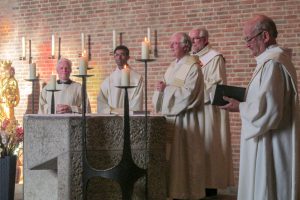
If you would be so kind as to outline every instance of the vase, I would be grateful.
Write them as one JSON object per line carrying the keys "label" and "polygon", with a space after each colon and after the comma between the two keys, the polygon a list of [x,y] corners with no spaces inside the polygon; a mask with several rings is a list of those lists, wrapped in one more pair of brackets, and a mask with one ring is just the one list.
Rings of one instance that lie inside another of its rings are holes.
{"label": "vase", "polygon": [[0,158],[0,200],[14,200],[15,184],[16,170],[16,166],[17,156],[13,155],[14,156],[5,156],[4,158]]}

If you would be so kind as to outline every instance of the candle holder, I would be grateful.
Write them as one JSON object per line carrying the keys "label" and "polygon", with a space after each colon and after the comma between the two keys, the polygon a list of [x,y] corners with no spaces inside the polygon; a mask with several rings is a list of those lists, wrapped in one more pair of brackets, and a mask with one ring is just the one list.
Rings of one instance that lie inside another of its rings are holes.
{"label": "candle holder", "polygon": [[39,77],[38,79],[37,77],[33,79],[25,79],[25,81],[33,82],[32,83],[32,114],[34,114],[34,82],[39,81]]}
{"label": "candle holder", "polygon": [[46,91],[52,92],[51,105],[51,114],[55,114],[55,101],[54,92],[60,91],[61,90],[53,89],[46,89]]}
{"label": "candle holder", "polygon": [[26,57],[24,57],[20,56],[19,59],[20,60],[26,60]]}
{"label": "candle holder", "polygon": [[158,46],[157,48],[158,44],[157,31],[158,30],[155,30],[154,34],[155,32],[154,37],[155,38],[154,45],[154,57],[158,57]]}

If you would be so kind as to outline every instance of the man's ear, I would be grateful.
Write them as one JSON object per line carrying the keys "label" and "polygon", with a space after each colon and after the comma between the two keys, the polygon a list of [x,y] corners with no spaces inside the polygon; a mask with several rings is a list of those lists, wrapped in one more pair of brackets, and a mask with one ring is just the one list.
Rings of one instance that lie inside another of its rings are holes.
{"label": "man's ear", "polygon": [[264,43],[269,43],[271,38],[269,32],[265,31],[263,31],[262,35]]}

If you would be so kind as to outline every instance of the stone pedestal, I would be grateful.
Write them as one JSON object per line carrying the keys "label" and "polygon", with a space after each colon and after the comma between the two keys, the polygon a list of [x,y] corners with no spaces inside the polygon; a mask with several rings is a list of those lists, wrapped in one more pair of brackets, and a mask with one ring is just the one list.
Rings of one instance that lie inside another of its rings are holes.
{"label": "stone pedestal", "polygon": [[[24,200],[73,200],[82,199],[81,178],[82,169],[81,158],[82,153],[81,138],[81,115],[25,115],[24,120],[25,135],[24,144]],[[166,122],[164,117],[158,116],[148,116],[148,131],[147,138],[144,129],[145,118],[142,116],[131,116],[130,120],[131,132],[131,145],[133,157],[136,164],[143,168],[148,168],[148,194],[149,200],[166,200],[166,154],[165,150],[166,136]],[[123,145],[123,117],[119,116],[98,116],[92,115],[87,117],[87,148],[88,152],[87,157],[90,165],[95,168],[102,170],[110,168],[116,165],[121,160]],[[88,187],[88,200],[116,200],[121,199],[121,191],[119,185],[111,180],[106,179],[99,177],[95,177],[90,180]],[[145,199],[145,180],[144,176],[135,183],[133,199],[141,200]]]}

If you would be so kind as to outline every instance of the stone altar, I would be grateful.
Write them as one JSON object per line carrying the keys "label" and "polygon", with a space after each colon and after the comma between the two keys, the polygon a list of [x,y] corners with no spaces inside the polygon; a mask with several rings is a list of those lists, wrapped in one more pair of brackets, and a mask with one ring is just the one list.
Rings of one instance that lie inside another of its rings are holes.
{"label": "stone altar", "polygon": [[[71,115],[24,115],[24,122],[25,137],[24,142],[24,200],[73,200],[82,199],[81,178],[82,169],[81,164],[81,115],[69,114]],[[133,158],[136,164],[143,168],[148,168],[148,200],[166,200],[166,133],[167,127],[165,118],[161,116],[148,116],[148,128],[147,141],[144,129],[145,116],[130,116],[131,140],[131,145]],[[88,161],[92,167],[103,170],[114,166],[121,160],[123,145],[123,117],[119,116],[87,115],[87,139]],[[122,199],[119,185],[113,181],[99,177],[91,179],[88,186],[88,200],[115,200]],[[145,200],[145,178],[143,177],[136,182],[132,199]]]}

